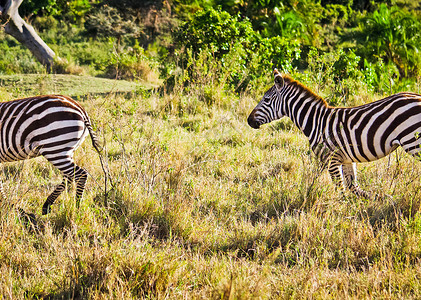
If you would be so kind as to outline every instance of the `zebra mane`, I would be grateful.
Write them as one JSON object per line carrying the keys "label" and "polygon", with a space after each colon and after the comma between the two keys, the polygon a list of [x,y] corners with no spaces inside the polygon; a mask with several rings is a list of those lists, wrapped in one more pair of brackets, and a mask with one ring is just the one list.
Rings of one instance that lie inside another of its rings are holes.
{"label": "zebra mane", "polygon": [[302,90],[310,97],[311,97],[316,101],[318,101],[324,104],[325,106],[330,108],[331,106],[320,96],[315,93],[309,88],[300,82],[294,79],[288,75],[287,74],[283,74],[282,76],[285,82]]}

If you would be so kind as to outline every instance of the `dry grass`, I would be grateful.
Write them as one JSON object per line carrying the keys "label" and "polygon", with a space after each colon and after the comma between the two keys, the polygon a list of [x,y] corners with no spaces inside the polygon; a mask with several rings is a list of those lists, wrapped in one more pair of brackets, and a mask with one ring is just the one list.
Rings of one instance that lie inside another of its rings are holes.
{"label": "dry grass", "polygon": [[[76,211],[72,189],[60,197],[48,216],[40,216],[42,203],[60,178],[56,171],[42,158],[18,163],[6,164],[2,176],[9,199],[0,206],[0,294],[5,298],[71,298],[84,299],[181,298],[253,299],[258,298],[421,298],[420,242],[421,220],[418,213],[421,195],[421,164],[401,152],[380,161],[359,166],[361,186],[386,197],[373,201],[358,199],[347,193],[343,195],[335,189],[326,171],[322,172],[310,154],[307,140],[287,119],[268,125],[257,131],[248,127],[245,120],[255,101],[248,96],[218,98],[218,105],[212,105],[193,93],[187,97],[180,94],[124,97],[113,95],[106,97],[88,97],[83,103],[105,143],[105,159],[109,168],[113,185],[108,181],[106,198],[103,171],[89,140],[76,152],[76,161],[91,173],[81,208]],[[8,203],[14,203],[35,214],[44,228],[40,233],[26,229]]]}

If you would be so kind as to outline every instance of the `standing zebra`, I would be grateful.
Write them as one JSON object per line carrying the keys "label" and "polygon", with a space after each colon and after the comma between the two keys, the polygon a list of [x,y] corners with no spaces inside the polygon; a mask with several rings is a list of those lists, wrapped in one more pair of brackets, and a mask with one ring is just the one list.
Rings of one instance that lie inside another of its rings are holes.
{"label": "standing zebra", "polygon": [[[42,208],[42,214],[50,213],[50,207],[65,188],[66,180],[70,182],[76,181],[76,203],[78,207],[87,179],[87,171],[75,164],[73,160],[74,151],[81,144],[88,133],[90,134],[94,148],[99,152],[99,144],[86,111],[75,101],[69,97],[58,95],[45,95],[0,103],[0,162],[8,162],[27,159],[42,155],[58,169],[64,176],[63,180],[47,198]],[[0,181],[0,191],[2,198],[6,198]]]}
{"label": "standing zebra", "polygon": [[288,115],[294,123],[308,138],[312,149],[320,160],[328,166],[328,170],[334,182],[350,190],[358,196],[370,199],[370,194],[358,187],[355,163],[373,161],[388,155],[400,146],[408,153],[421,159],[421,95],[409,92],[399,93],[377,101],[357,107],[341,108],[331,107],[320,97],[315,94],[306,87],[288,76],[282,75],[275,69],[274,74],[274,85],[264,94],[263,98],[248,117],[248,124],[253,128],[257,129],[261,125]]}

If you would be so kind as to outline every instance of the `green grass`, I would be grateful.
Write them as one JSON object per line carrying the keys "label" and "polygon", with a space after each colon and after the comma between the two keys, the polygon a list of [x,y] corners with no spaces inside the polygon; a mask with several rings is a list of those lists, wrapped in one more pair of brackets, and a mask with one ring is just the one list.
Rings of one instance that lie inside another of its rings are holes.
{"label": "green grass", "polygon": [[76,98],[88,95],[106,95],[110,93],[124,93],[148,90],[156,86],[148,83],[137,83],[132,81],[120,80],[115,80],[83,75],[44,74],[19,74],[17,75],[0,75],[0,87],[3,91],[8,93],[15,98],[18,97],[32,96],[36,94],[62,94],[71,96]]}
{"label": "green grass", "polygon": [[[79,210],[75,208],[73,188],[61,196],[48,216],[40,216],[42,203],[61,178],[45,159],[39,158],[22,162],[4,164],[3,180],[8,199],[0,205],[0,294],[7,298],[76,298],[80,299],[183,298],[225,299],[310,298],[421,298],[421,284],[421,219],[418,213],[421,195],[421,164],[401,151],[374,163],[359,165],[361,186],[372,192],[393,196],[370,201],[356,198],[348,193],[342,195],[333,185],[326,171],[322,172],[310,153],[307,140],[287,119],[253,130],[246,124],[246,117],[257,102],[247,95],[217,97],[213,104],[207,104],[200,95],[175,93],[160,95],[151,95],[129,94],[87,95],[81,102],[88,112],[105,146],[104,155],[114,186],[107,182],[108,197],[104,197],[105,183],[99,160],[88,139],[76,153],[76,162],[90,172],[85,195]],[[38,233],[27,230],[10,207],[11,203],[35,213],[44,230]]]}

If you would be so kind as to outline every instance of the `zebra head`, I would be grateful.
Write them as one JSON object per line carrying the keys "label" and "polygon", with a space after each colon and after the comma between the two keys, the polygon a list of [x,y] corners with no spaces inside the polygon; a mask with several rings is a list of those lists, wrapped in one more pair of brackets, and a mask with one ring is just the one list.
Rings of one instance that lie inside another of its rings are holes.
{"label": "zebra head", "polygon": [[249,125],[255,129],[259,129],[260,125],[268,123],[274,120],[280,119],[283,115],[281,112],[281,103],[282,101],[281,92],[284,86],[284,81],[283,76],[279,73],[277,69],[274,69],[274,84],[264,95],[262,99],[250,114],[247,120]]}

